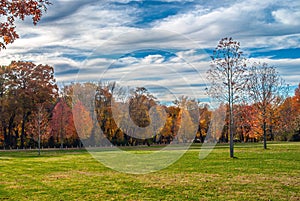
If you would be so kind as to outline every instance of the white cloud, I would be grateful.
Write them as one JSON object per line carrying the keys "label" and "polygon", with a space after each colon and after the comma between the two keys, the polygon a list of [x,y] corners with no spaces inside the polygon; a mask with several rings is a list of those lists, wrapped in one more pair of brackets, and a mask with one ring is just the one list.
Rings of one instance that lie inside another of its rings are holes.
{"label": "white cloud", "polygon": [[161,63],[165,60],[163,56],[161,55],[155,54],[157,55],[149,55],[145,57],[142,61],[142,62],[146,64],[150,64],[152,63],[157,64]]}
{"label": "white cloud", "polygon": [[[283,13],[287,16],[280,16],[288,18],[285,21],[289,21],[288,26],[283,26],[276,23],[272,23],[270,17],[267,13],[274,5],[281,6],[289,6],[291,2],[287,1],[283,2],[265,1],[245,1],[234,3],[227,7],[219,7],[208,12],[208,10],[202,7],[198,7],[197,10],[182,14],[169,17],[159,22],[156,22],[154,26],[160,29],[164,29],[176,32],[198,42],[203,47],[212,47],[221,37],[231,36],[246,43],[243,43],[244,47],[256,47],[255,39],[260,41],[259,47],[272,47],[273,43],[269,44],[269,38],[276,39],[286,35],[290,36],[295,34],[299,34],[299,27],[295,24],[299,22],[297,13]],[[294,5],[294,9],[299,8],[299,5]],[[298,43],[293,45],[299,46],[299,40]],[[291,23],[291,21],[296,21],[298,22]],[[286,48],[291,46],[285,45]],[[284,11],[290,11],[291,9],[286,10]]]}
{"label": "white cloud", "polygon": [[[226,36],[231,36],[240,41],[243,49],[255,48],[270,49],[298,48],[300,44],[300,34],[299,27],[300,17],[298,1],[249,0],[243,1],[231,1],[225,5],[218,1],[218,5],[196,6],[191,10],[186,9],[182,12],[164,19],[157,20],[143,28],[134,26],[138,19],[136,13],[142,11],[137,7],[122,7],[122,10],[108,0],[104,1],[93,0],[84,2],[63,0],[65,1],[55,1],[53,6],[49,7],[48,12],[40,23],[35,28],[29,20],[17,24],[17,28],[20,34],[20,38],[1,53],[0,61],[2,65],[14,60],[29,60],[39,63],[46,63],[54,66],[60,81],[74,81],[76,77],[67,72],[74,72],[80,68],[80,80],[98,80],[102,72],[108,73],[104,76],[113,79],[124,79],[126,75],[134,84],[150,83],[154,76],[158,78],[154,82],[171,88],[180,93],[187,91],[180,85],[187,80],[190,85],[205,83],[204,77],[209,63],[207,59],[209,55],[198,51],[202,48],[214,48],[217,44],[219,39]],[[276,65],[286,80],[293,83],[299,82],[299,59],[287,59],[275,60],[262,58],[263,61]],[[169,60],[162,55],[156,54],[150,55],[143,58],[127,57],[122,56],[140,49],[166,50],[177,55]],[[114,2],[128,3],[130,0],[117,0]],[[116,62],[115,57],[123,57]],[[178,0],[165,0],[175,2]],[[158,11],[153,11],[154,16]],[[116,66],[107,71],[111,66]]]}
{"label": "white cloud", "polygon": [[300,25],[300,11],[296,11],[285,9],[278,9],[280,10],[273,11],[272,14],[276,20],[277,21],[286,25],[290,25],[295,26]]}

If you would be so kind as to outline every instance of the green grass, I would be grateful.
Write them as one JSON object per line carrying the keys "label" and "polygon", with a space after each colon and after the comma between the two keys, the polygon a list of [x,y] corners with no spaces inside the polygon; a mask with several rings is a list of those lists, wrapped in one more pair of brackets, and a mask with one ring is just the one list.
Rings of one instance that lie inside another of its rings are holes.
{"label": "green grass", "polygon": [[[88,152],[79,150],[69,151],[43,151],[42,156],[38,157],[36,152],[31,151],[21,152],[0,152],[0,200],[129,200],[245,200],[300,200],[300,143],[271,143],[267,151],[262,149],[262,144],[236,144],[235,149],[236,159],[230,159],[228,145],[218,145],[206,159],[198,160],[200,145],[193,145],[187,153],[179,160],[167,168],[160,171],[148,174],[138,175],[127,174],[114,171],[104,166],[93,158]],[[142,148],[141,152],[149,151],[153,149]]]}

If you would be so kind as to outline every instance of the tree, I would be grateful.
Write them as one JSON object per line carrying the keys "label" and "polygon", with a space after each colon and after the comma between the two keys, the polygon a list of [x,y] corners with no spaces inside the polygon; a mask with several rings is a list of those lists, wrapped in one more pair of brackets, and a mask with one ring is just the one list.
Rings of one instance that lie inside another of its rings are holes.
{"label": "tree", "polygon": [[28,122],[30,115],[31,115],[38,110],[37,105],[41,104],[46,106],[54,101],[57,96],[57,91],[58,91],[54,76],[54,70],[52,66],[46,65],[36,65],[31,62],[23,62],[21,61],[17,62],[13,61],[9,66],[9,71],[7,76],[7,80],[8,96],[15,100],[9,102],[9,106],[12,110],[11,117],[18,118],[20,119],[19,123],[21,124],[21,148],[24,148],[26,135],[26,123]]}
{"label": "tree", "polygon": [[[100,129],[96,120],[95,99],[95,93],[99,85],[100,88],[101,83],[96,83],[88,82],[86,83],[74,83],[68,86],[65,86],[64,89],[66,93],[72,99],[72,106],[74,121],[75,126],[78,134],[84,146],[92,146],[99,145],[101,141]],[[83,129],[86,125],[90,129]]]}
{"label": "tree", "polygon": [[259,125],[259,121],[258,114],[256,110],[254,105],[240,104],[236,106],[235,105],[236,111],[235,117],[236,131],[239,135],[239,140],[242,141],[246,142],[250,140],[254,141],[258,140],[261,136],[261,128]]}
{"label": "tree", "polygon": [[276,136],[276,140],[277,140],[300,141],[300,84],[299,86],[295,91],[295,95],[292,97],[287,97],[284,101],[279,107],[278,111],[279,115],[279,119],[276,123],[275,131],[277,135]]}
{"label": "tree", "polygon": [[186,96],[180,96],[180,97],[176,99],[176,100],[172,102],[176,105],[180,112],[179,113],[179,117],[181,121],[179,125],[179,130],[177,134],[176,132],[176,139],[185,143],[186,142],[194,140],[196,136],[199,129],[199,119],[200,115],[199,110],[199,102],[192,98],[190,98]]}
{"label": "tree", "polygon": [[71,106],[68,105],[64,97],[59,97],[57,102],[53,110],[51,119],[50,124],[51,129],[49,138],[52,137],[56,143],[56,144],[60,144],[60,148],[63,148],[63,144],[67,145],[67,141],[64,140],[67,139],[72,142],[76,141],[78,137],[77,136],[76,130],[73,119],[73,115],[72,111]]}
{"label": "tree", "polygon": [[234,134],[234,110],[233,106],[236,101],[240,99],[241,92],[242,92],[245,84],[247,70],[246,72],[246,59],[242,57],[242,53],[240,50],[240,42],[235,41],[231,38],[222,38],[213,53],[212,59],[211,66],[207,73],[208,73],[208,78],[211,82],[211,86],[208,92],[212,97],[217,99],[228,104],[229,110],[229,122],[230,144],[230,157],[234,158],[234,146],[233,142]]}
{"label": "tree", "polygon": [[[136,140],[136,142],[147,143],[148,146],[153,139],[157,131],[160,127],[161,110],[155,100],[156,99],[146,88],[142,87],[138,87],[135,89],[130,91],[130,95],[127,99],[123,99],[121,91],[114,96],[114,100],[119,100],[117,101],[113,101],[112,109],[113,115],[114,120],[119,128],[126,134],[125,138],[130,141]],[[120,136],[121,132],[118,130],[118,135]]]}
{"label": "tree", "polygon": [[16,28],[15,23],[16,19],[24,20],[26,16],[32,16],[32,20],[34,25],[36,25],[38,21],[40,21],[41,18],[44,10],[45,12],[47,8],[47,6],[51,4],[48,0],[0,0],[0,16],[1,20],[0,25],[0,37],[3,41],[0,41],[0,52],[3,48],[4,50],[9,43],[13,43],[19,36],[16,31]]}
{"label": "tree", "polygon": [[[77,133],[81,140],[85,140],[90,138],[92,132],[93,126],[93,121],[90,114],[90,111],[88,111],[81,101],[75,101],[77,102],[73,104],[73,117]],[[80,122],[81,123],[76,123],[76,122]]]}
{"label": "tree", "polygon": [[208,132],[211,118],[212,113],[209,109],[209,106],[206,104],[202,105],[204,106],[199,107],[199,111],[200,117],[199,119],[198,130],[196,134],[195,140],[198,141],[198,140],[202,143],[203,143],[206,136]]}
{"label": "tree", "polygon": [[169,144],[178,134],[180,129],[181,119],[182,119],[181,110],[178,106],[170,106],[166,108],[166,111],[167,115],[164,127],[162,128],[159,142],[162,143]]}
{"label": "tree", "polygon": [[150,108],[156,104],[155,99],[148,91],[146,88],[142,87],[137,87],[136,89],[132,95],[129,101],[129,113],[131,118],[137,127],[146,127],[150,125],[150,121],[149,112]]}
{"label": "tree", "polygon": [[260,113],[263,132],[264,149],[267,149],[267,120],[271,121],[270,125],[272,125],[272,119],[274,118],[275,110],[284,100],[286,94],[287,87],[285,87],[283,81],[278,74],[274,66],[270,66],[266,63],[254,63],[250,70],[250,78],[248,84],[249,94],[255,105],[257,109]]}
{"label": "tree", "polygon": [[[7,128],[11,128],[11,126],[8,126],[8,121],[7,121],[11,115],[11,111],[9,107],[10,103],[8,95],[8,90],[7,83],[8,85],[7,75],[9,71],[9,67],[5,66],[1,66],[0,71],[0,105],[1,113],[0,117],[1,123],[1,130],[3,133],[3,146],[8,148],[11,144],[11,129],[8,129],[9,132],[7,132]],[[14,115],[15,114],[15,110],[13,110]],[[12,103],[15,101],[11,102]]]}
{"label": "tree", "polygon": [[297,117],[297,110],[295,107],[295,103],[293,98],[291,97],[287,97],[284,102],[279,106],[278,111],[279,115],[279,119],[276,123],[275,131],[276,135],[276,140],[290,140],[291,137],[294,133],[294,123]]}
{"label": "tree", "polygon": [[37,109],[36,111],[33,111],[33,113],[31,116],[31,117],[26,126],[26,130],[31,132],[31,136],[35,141],[37,137],[38,145],[38,155],[40,155],[41,143],[41,138],[43,135],[47,135],[49,130],[49,120],[50,112],[48,107],[47,109],[44,103],[40,103],[36,105]]}
{"label": "tree", "polygon": [[99,83],[99,85],[96,90],[95,99],[95,107],[97,118],[97,120],[102,131],[104,136],[110,141],[112,142],[114,138],[114,134],[117,130],[117,126],[113,118],[112,109],[112,105],[111,105],[113,98],[113,93],[115,86],[106,85],[101,83]]}
{"label": "tree", "polygon": [[296,112],[296,117],[294,121],[293,126],[296,132],[296,135],[298,135],[298,139],[300,142],[300,82],[298,86],[298,87],[295,91],[295,96],[293,98],[293,107]]}

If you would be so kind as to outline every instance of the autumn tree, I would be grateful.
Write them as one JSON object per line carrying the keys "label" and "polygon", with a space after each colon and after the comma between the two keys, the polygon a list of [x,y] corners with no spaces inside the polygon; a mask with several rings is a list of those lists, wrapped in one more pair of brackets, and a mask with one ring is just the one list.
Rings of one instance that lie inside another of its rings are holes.
{"label": "autumn tree", "polygon": [[[101,141],[101,137],[97,119],[96,109],[100,109],[95,105],[95,93],[97,94],[98,91],[97,88],[99,89],[104,85],[101,83],[86,82],[84,83],[73,83],[63,88],[69,89],[65,91],[72,97],[72,107],[75,126],[78,134],[84,146],[92,146],[99,145]],[[90,127],[86,129],[82,127]]]}
{"label": "autumn tree", "polygon": [[290,138],[294,133],[294,123],[297,117],[297,110],[295,107],[295,103],[293,98],[291,97],[287,97],[284,101],[279,107],[278,109],[279,119],[277,122],[274,131],[275,129],[276,140],[289,140]]}
{"label": "autumn tree", "polygon": [[228,104],[229,110],[229,122],[230,144],[230,157],[234,157],[234,146],[233,142],[234,134],[234,104],[239,100],[240,96],[245,84],[246,74],[247,73],[246,68],[246,59],[242,57],[242,53],[240,50],[240,42],[236,41],[231,38],[224,38],[220,40],[218,45],[213,52],[211,65],[208,71],[208,79],[210,80],[211,84],[208,92],[210,96]]}
{"label": "autumn tree", "polygon": [[51,112],[50,109],[52,105],[48,106],[50,105],[46,106],[44,103],[40,103],[36,105],[37,109],[31,114],[31,119],[30,117],[26,126],[26,130],[30,131],[31,132],[31,136],[33,140],[38,141],[38,155],[40,155],[41,150],[40,152],[42,141],[42,136],[47,136],[49,129],[49,121]]}
{"label": "autumn tree", "polygon": [[95,93],[95,99],[94,97],[95,103],[95,107],[97,118],[96,118],[99,124],[100,129],[101,129],[103,134],[108,140],[114,144],[119,140],[115,138],[115,132],[116,134],[118,128],[114,120],[113,115],[112,109],[113,95],[115,88],[115,83],[99,83]]}
{"label": "autumn tree", "polygon": [[254,105],[240,104],[235,106],[236,113],[234,117],[235,119],[236,129],[236,133],[238,134],[240,142],[241,141],[247,142],[250,141],[257,141],[261,136],[261,129],[258,116],[257,110],[256,110]]}
{"label": "autumn tree", "polygon": [[293,108],[295,109],[296,113],[296,117],[294,121],[293,126],[295,130],[296,133],[295,133],[298,137],[299,142],[300,140],[300,82],[297,89],[296,87],[294,98],[293,96]]}
{"label": "autumn tree", "polygon": [[200,117],[199,110],[199,106],[200,102],[194,99],[187,96],[180,96],[173,102],[178,108],[180,110],[179,117],[181,121],[180,123],[180,127],[179,131],[176,135],[177,140],[178,139],[182,138],[181,142],[185,142],[194,140],[197,133],[199,122],[199,115]]}
{"label": "autumn tree", "polygon": [[47,10],[47,6],[51,4],[50,1],[46,0],[0,0],[0,16],[1,20],[0,25],[0,37],[3,41],[0,41],[0,52],[2,50],[1,49],[5,49],[7,45],[14,42],[19,36],[16,31],[16,27],[15,25],[16,19],[23,20],[24,20],[26,16],[31,16],[33,24],[36,25],[40,20],[43,14],[44,13],[42,12]]}
{"label": "autumn tree", "polygon": [[25,147],[24,146],[26,135],[26,130],[25,126],[28,121],[30,116],[38,109],[37,105],[42,105],[46,106],[50,103],[54,101],[57,96],[57,87],[56,82],[54,76],[54,70],[52,66],[46,65],[36,65],[31,62],[24,62],[21,61],[17,62],[12,62],[9,66],[10,71],[8,73],[7,77],[8,81],[7,85],[9,97],[13,97],[14,101],[10,102],[9,108],[15,109],[15,111],[19,111],[16,114],[12,113],[15,118],[19,117],[21,126],[21,132],[20,136],[21,142],[21,148]]}
{"label": "autumn tree", "polygon": [[267,124],[269,120],[269,126],[272,126],[272,121],[276,112],[275,109],[283,102],[286,95],[286,91],[287,87],[285,86],[283,81],[280,77],[274,66],[270,66],[266,63],[254,63],[250,70],[250,78],[248,84],[249,94],[259,113],[260,111],[261,122],[263,133],[264,149],[267,149]]}
{"label": "autumn tree", "polygon": [[78,123],[75,125],[76,131],[81,140],[85,140],[90,139],[93,127],[93,120],[92,122],[90,111],[87,110],[87,109],[81,101],[78,101],[73,104],[73,110],[72,108],[73,113],[73,117],[74,123],[80,121],[80,123]]}
{"label": "autumn tree", "polygon": [[300,141],[300,84],[299,86],[295,91],[295,95],[292,97],[287,97],[281,105],[279,106],[278,110],[279,118],[275,125],[276,140],[292,140],[292,141],[296,140]]}
{"label": "autumn tree", "polygon": [[115,112],[115,114],[119,114],[117,118],[120,119],[121,117],[121,121],[118,121],[121,129],[126,132],[126,136],[130,136],[129,141],[134,140],[138,142],[147,143],[148,146],[156,134],[156,130],[161,126],[159,125],[162,111],[155,107],[158,106],[156,99],[145,87],[138,87],[133,90],[130,90],[130,95],[124,104],[118,102],[118,106],[116,105],[113,106],[115,111],[117,107],[120,112]]}
{"label": "autumn tree", "polygon": [[63,148],[65,144],[66,145],[75,144],[78,139],[77,133],[76,130],[74,123],[72,110],[71,105],[68,105],[66,101],[63,97],[59,97],[55,106],[52,113],[52,117],[50,123],[50,136],[48,136],[49,144],[51,146],[55,146],[59,144],[60,144],[60,148]]}
{"label": "autumn tree", "polygon": [[0,125],[1,130],[3,133],[3,144],[5,148],[6,144],[10,144],[9,139],[9,137],[7,137],[7,125],[6,121],[7,117],[7,102],[8,104],[7,97],[7,90],[6,83],[7,83],[6,79],[7,71],[7,67],[5,66],[1,66],[0,71],[0,108],[1,116],[0,114],[1,127]]}
{"label": "autumn tree", "polygon": [[149,109],[155,104],[155,101],[153,101],[152,96],[147,90],[146,88],[142,87],[138,87],[132,95],[129,101],[129,113],[131,118],[137,126],[142,127],[147,127],[150,123],[149,113]]}
{"label": "autumn tree", "polygon": [[300,82],[298,86],[295,90],[295,94],[293,98],[295,103],[295,108],[297,108],[298,114],[299,116],[300,112]]}
{"label": "autumn tree", "polygon": [[199,142],[203,143],[206,136],[208,132],[209,127],[212,113],[209,109],[209,106],[207,104],[203,104],[205,105],[199,106],[199,113],[200,117],[199,118],[198,129],[195,137],[195,141],[201,141]]}
{"label": "autumn tree", "polygon": [[161,131],[160,136],[159,142],[162,143],[168,144],[175,139],[180,129],[181,120],[182,116],[181,113],[181,109],[177,106],[170,106],[166,108],[166,111],[167,115],[165,124]]}

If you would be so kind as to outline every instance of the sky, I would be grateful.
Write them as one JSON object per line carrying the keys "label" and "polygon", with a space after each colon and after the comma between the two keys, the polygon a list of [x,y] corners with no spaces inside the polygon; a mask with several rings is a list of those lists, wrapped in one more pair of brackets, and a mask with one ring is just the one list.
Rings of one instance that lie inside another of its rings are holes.
{"label": "sky", "polygon": [[17,22],[17,28],[20,38],[0,53],[0,65],[7,65],[13,60],[33,61],[37,64],[48,64],[54,66],[58,83],[63,84],[80,81],[115,81],[121,85],[134,87],[139,86],[147,87],[161,100],[173,100],[177,97],[184,95],[204,100],[206,96],[205,89],[207,87],[206,72],[209,68],[210,57],[219,40],[224,37],[231,37],[241,43],[241,48],[245,57],[249,58],[251,62],[260,61],[276,66],[279,73],[292,89],[300,83],[300,1],[254,0],[244,0],[240,1],[230,0],[135,0],[51,0],[52,3],[37,26],[33,26],[29,17],[25,22]]}

